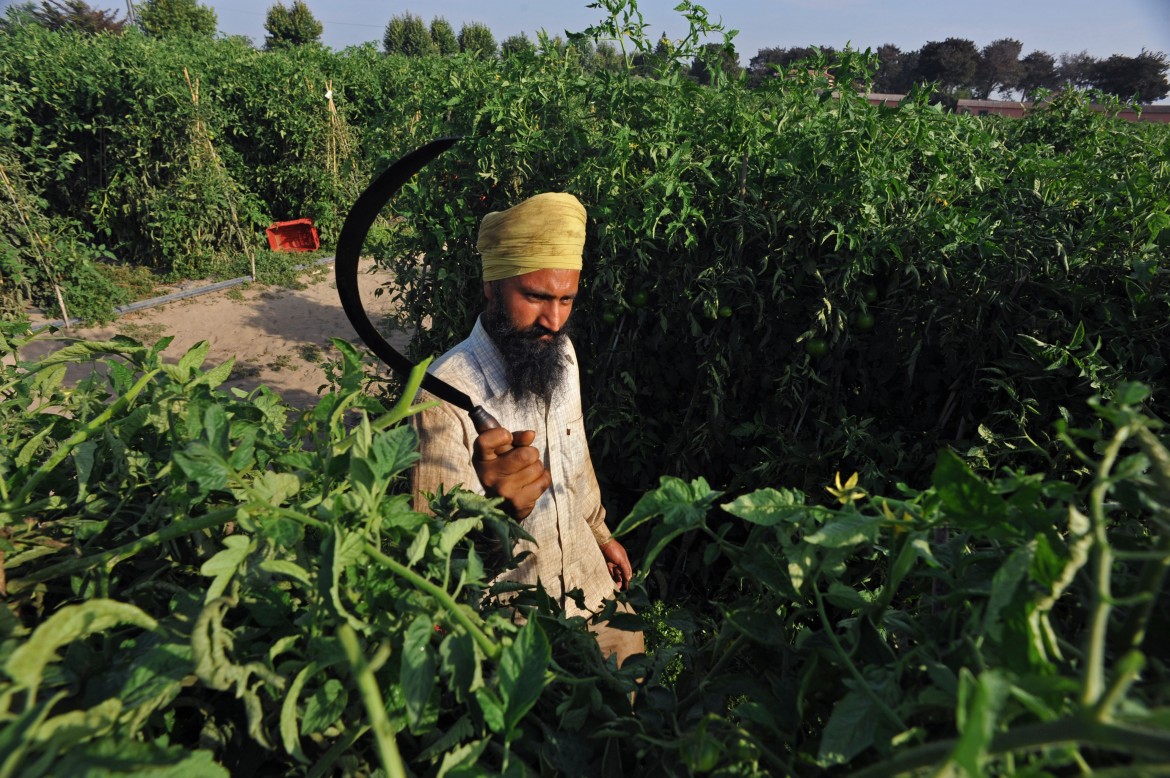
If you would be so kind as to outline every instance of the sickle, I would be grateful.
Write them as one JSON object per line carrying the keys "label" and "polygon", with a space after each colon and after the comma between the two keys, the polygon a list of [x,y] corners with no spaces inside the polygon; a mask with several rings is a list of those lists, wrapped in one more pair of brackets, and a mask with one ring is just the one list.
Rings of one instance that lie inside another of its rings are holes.
{"label": "sickle", "polygon": [[[336,284],[343,309],[357,333],[374,354],[399,374],[407,376],[415,366],[384,339],[371,322],[362,304],[358,284],[358,267],[360,255],[367,233],[380,212],[397,190],[431,161],[458,141],[457,136],[435,140],[406,155],[383,172],[357,199],[343,225],[336,248],[335,271]],[[468,395],[427,372],[420,385],[423,389],[469,413],[476,430],[480,433],[501,426],[482,406],[474,404]]]}

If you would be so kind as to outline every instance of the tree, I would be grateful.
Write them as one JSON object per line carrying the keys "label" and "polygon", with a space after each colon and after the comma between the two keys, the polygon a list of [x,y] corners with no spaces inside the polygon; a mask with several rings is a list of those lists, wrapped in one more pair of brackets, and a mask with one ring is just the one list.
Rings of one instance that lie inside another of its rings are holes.
{"label": "tree", "polygon": [[[758,50],[758,54],[750,59],[748,69],[749,86],[757,86],[765,80],[776,75],[786,75],[796,63],[814,59],[818,56],[815,48],[802,46],[787,48],[766,48]],[[819,49],[827,64],[832,64],[837,59],[837,52],[833,47],[824,46]]]}
{"label": "tree", "polygon": [[1017,86],[1023,94],[1025,99],[1033,98],[1038,91],[1055,89],[1060,83],[1060,78],[1055,67],[1055,58],[1046,52],[1038,50],[1032,52],[1021,60],[1021,68]]}
{"label": "tree", "polygon": [[690,74],[699,84],[709,84],[714,81],[717,73],[724,77],[737,78],[741,70],[738,55],[735,51],[734,47],[730,42],[726,44],[714,43],[704,44],[692,63]]}
{"label": "tree", "polygon": [[616,46],[611,41],[599,41],[596,46],[593,56],[590,61],[591,66],[594,71],[619,72],[624,66],[624,61]]}
{"label": "tree", "polygon": [[558,55],[563,56],[567,51],[568,45],[560,35],[556,35],[550,38],[544,30],[538,31],[538,38],[537,49],[539,53],[544,54],[556,53]]}
{"label": "tree", "polygon": [[1097,63],[1092,72],[1092,83],[1095,88],[1123,99],[1133,99],[1138,102],[1147,103],[1164,98],[1170,93],[1170,83],[1167,79],[1167,71],[1170,67],[1166,54],[1161,52],[1151,52],[1144,50],[1137,56],[1112,55],[1107,59]]}
{"label": "tree", "polygon": [[873,91],[892,94],[908,94],[916,81],[918,66],[918,51],[902,52],[899,47],[892,44],[884,44],[877,49],[878,66],[873,85]]}
{"label": "tree", "polygon": [[268,34],[265,40],[265,47],[270,50],[290,47],[319,42],[324,27],[313,15],[303,0],[294,0],[292,7],[285,7],[281,1],[269,8],[266,17],[265,28]]}
{"label": "tree", "polygon": [[118,12],[93,8],[82,0],[43,0],[40,8],[31,11],[31,16],[41,24],[49,29],[56,30],[74,30],[91,34],[104,33],[119,34],[123,32],[127,21],[117,19]]}
{"label": "tree", "polygon": [[981,99],[989,99],[993,93],[997,92],[1001,95],[1008,95],[1016,88],[1021,67],[1020,58],[1022,51],[1022,43],[1014,39],[1007,38],[994,41],[982,49],[976,70],[974,96]]}
{"label": "tree", "polygon": [[459,53],[460,49],[457,37],[451,24],[444,17],[435,17],[432,21],[430,27],[431,38],[438,53],[444,56],[448,56]]}
{"label": "tree", "polygon": [[505,39],[501,45],[501,55],[505,57],[526,55],[535,53],[536,47],[534,43],[530,40],[524,32],[520,32]]}
{"label": "tree", "polygon": [[1062,53],[1059,58],[1059,64],[1057,71],[1060,82],[1078,89],[1084,89],[1092,86],[1093,74],[1098,61],[1086,51],[1082,51],[1076,54]]}
{"label": "tree", "polygon": [[4,16],[0,20],[0,32],[7,32],[16,30],[26,25],[39,23],[36,17],[37,7],[31,0],[25,2],[15,3],[7,6],[4,10]]}
{"label": "tree", "polygon": [[458,38],[461,51],[475,53],[483,57],[495,57],[497,49],[496,42],[489,28],[481,23],[474,22],[464,24],[460,31]]}
{"label": "tree", "polygon": [[766,80],[776,76],[779,71],[772,65],[781,66],[788,64],[785,60],[788,49],[773,47],[766,47],[758,50],[756,55],[749,60],[748,69],[748,82],[751,87],[757,87]]}
{"label": "tree", "polygon": [[137,11],[138,23],[144,32],[154,37],[205,36],[215,36],[218,22],[216,12],[210,7],[201,5],[195,0],[146,0]]}
{"label": "tree", "polygon": [[948,38],[941,42],[933,41],[926,43],[919,52],[918,65],[919,75],[923,80],[937,82],[943,91],[953,94],[961,89],[969,88],[974,82],[980,58],[979,51],[973,42],[966,39]]}
{"label": "tree", "polygon": [[595,48],[592,39],[586,38],[580,38],[569,43],[569,49],[576,53],[579,62],[584,69],[591,71],[594,67]]}
{"label": "tree", "polygon": [[400,54],[412,57],[421,57],[435,54],[436,48],[429,29],[421,17],[408,12],[400,16],[393,17],[388,24],[383,37],[384,51],[388,54]]}

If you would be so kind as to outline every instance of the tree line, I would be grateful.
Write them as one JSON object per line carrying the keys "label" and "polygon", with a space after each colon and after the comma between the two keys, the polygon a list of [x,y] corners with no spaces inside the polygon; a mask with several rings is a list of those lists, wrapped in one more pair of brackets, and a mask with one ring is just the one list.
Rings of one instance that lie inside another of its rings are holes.
{"label": "tree line", "polygon": [[[905,51],[887,42],[876,49],[876,67],[871,83],[856,86],[880,93],[907,94],[919,85],[933,85],[949,98],[1032,98],[1044,91],[1067,89],[1093,89],[1122,98],[1148,103],[1170,96],[1170,60],[1165,53],[1144,50],[1136,56],[1116,54],[1100,60],[1084,52],[1055,55],[1038,49],[1025,54],[1021,40],[1000,38],[981,48],[969,39],[951,37],[941,41],[929,41],[917,50]],[[134,25],[150,35],[215,35],[218,28],[215,10],[194,0],[147,0],[133,7],[134,18],[117,19],[117,13],[92,8],[83,0],[41,0],[40,6],[31,1],[9,7],[3,24],[32,20],[54,29],[71,28],[94,33],[119,33]],[[569,45],[558,36],[550,39],[542,34],[535,43],[522,32],[498,42],[488,26],[477,22],[465,23],[457,34],[448,20],[437,16],[428,24],[419,16],[409,12],[390,18],[381,40],[385,52],[417,57],[472,52],[491,57],[537,52],[543,47]],[[744,74],[753,87],[768,78],[786,75],[796,63],[822,58],[830,75],[839,53],[831,46],[766,47],[759,50],[744,69],[732,44],[709,44],[688,66],[692,79],[708,84],[717,71],[732,78]],[[320,43],[323,27],[303,0],[295,0],[289,7],[279,0],[267,11],[265,49]],[[611,43],[574,42],[585,65],[593,69],[616,69],[622,57]],[[653,53],[633,54],[633,66],[646,75],[653,75],[664,58],[672,58],[671,42],[663,35]]]}
{"label": "tree line", "polygon": [[[876,49],[877,68],[871,89],[876,92],[906,94],[919,84],[934,83],[947,95],[957,98],[990,99],[994,96],[1031,98],[1042,90],[1052,91],[1064,88],[1095,89],[1125,99],[1135,98],[1140,102],[1152,102],[1170,95],[1170,83],[1167,79],[1170,62],[1165,53],[1144,50],[1136,56],[1114,55],[1104,59],[1093,58],[1088,52],[1053,54],[1038,49],[1025,55],[1022,42],[1012,38],[998,39],[980,48],[970,39],[948,38],[942,41],[929,41],[918,50],[904,51],[892,44],[884,44]],[[817,53],[810,47],[762,48],[748,66],[748,77],[757,82]],[[819,49],[830,64],[836,59],[837,51],[827,46]]]}

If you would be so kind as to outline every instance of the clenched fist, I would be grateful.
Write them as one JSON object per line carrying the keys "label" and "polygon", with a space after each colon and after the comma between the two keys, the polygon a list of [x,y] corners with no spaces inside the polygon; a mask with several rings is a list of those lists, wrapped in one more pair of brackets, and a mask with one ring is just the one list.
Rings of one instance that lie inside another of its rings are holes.
{"label": "clenched fist", "polygon": [[473,464],[487,495],[503,498],[503,510],[517,520],[522,520],[530,514],[540,496],[552,483],[551,475],[542,463],[540,454],[531,444],[535,438],[535,431],[528,430],[512,433],[501,427],[482,432],[474,441]]}

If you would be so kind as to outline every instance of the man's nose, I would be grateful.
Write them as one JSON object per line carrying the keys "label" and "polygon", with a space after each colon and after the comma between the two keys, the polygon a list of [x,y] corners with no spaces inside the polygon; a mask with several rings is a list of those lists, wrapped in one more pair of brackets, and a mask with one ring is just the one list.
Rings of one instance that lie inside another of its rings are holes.
{"label": "man's nose", "polygon": [[541,326],[553,333],[559,332],[568,316],[571,309],[570,306],[565,305],[559,301],[551,301],[543,306],[540,319],[537,321]]}

